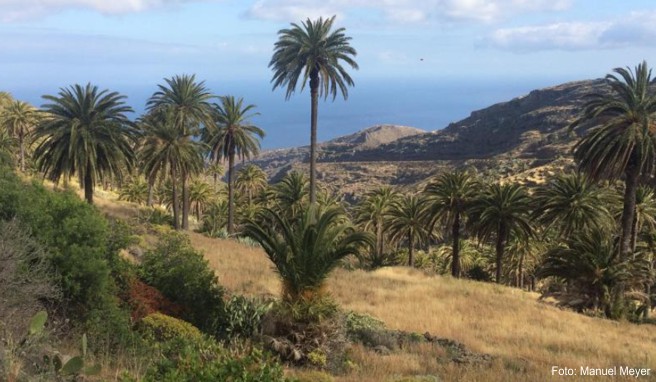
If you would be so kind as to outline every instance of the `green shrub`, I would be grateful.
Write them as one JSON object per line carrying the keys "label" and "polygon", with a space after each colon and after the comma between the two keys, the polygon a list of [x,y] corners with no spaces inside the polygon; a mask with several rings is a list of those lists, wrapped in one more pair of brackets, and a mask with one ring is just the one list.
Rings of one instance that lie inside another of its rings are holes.
{"label": "green shrub", "polygon": [[178,338],[163,344],[159,359],[148,370],[143,379],[144,382],[209,382],[222,381],[245,382],[283,382],[288,381],[284,376],[282,367],[257,350],[252,350],[245,354],[234,354],[225,349],[213,340],[206,338],[194,341]]}
{"label": "green shrub", "polygon": [[184,307],[182,318],[208,333],[215,334],[219,332],[224,321],[225,312],[223,298],[223,290],[218,283],[218,279],[202,255],[191,247],[188,237],[182,233],[174,232],[164,233],[157,244],[155,249],[146,253],[139,268],[141,278],[148,284],[156,288],[173,302]]}
{"label": "green shrub", "polygon": [[178,338],[185,338],[191,341],[200,340],[203,334],[195,327],[189,323],[179,319],[159,313],[153,313],[143,318],[139,326],[145,337],[154,339],[155,341],[162,342]]}
{"label": "green shrub", "polygon": [[233,296],[227,303],[225,307],[225,334],[229,337],[236,337],[249,338],[257,335],[261,333],[262,319],[267,312],[271,309],[273,302],[262,302],[242,296]]}

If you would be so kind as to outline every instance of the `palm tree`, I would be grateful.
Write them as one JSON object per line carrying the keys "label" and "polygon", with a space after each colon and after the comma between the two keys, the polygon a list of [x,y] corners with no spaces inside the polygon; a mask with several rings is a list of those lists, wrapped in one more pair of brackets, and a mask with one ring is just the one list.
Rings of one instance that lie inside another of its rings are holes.
{"label": "palm tree", "polygon": [[36,127],[33,137],[40,142],[34,152],[35,163],[38,170],[55,182],[63,175],[66,179],[76,173],[85,193],[85,198],[88,203],[93,204],[93,191],[96,180],[101,180],[107,175],[121,178],[123,168],[131,169],[135,155],[133,149],[136,137],[134,125],[125,115],[133,110],[124,103],[125,96],[106,90],[99,91],[97,86],[89,84],[83,87],[77,84],[65,89],[61,88],[58,96],[44,95],[44,99],[50,102],[44,105],[45,116],[43,122]]}
{"label": "palm tree", "polygon": [[248,205],[252,204],[254,195],[264,190],[267,185],[267,175],[261,168],[253,164],[248,164],[239,170],[235,183],[237,190],[242,194],[247,195]]}
{"label": "palm tree", "polygon": [[459,253],[460,233],[463,217],[478,191],[478,184],[472,176],[465,172],[459,171],[451,173],[445,173],[441,175],[433,182],[428,184],[424,192],[426,196],[427,210],[430,217],[430,226],[432,227],[439,221],[443,222],[451,228],[452,250],[452,266],[451,273],[453,277],[459,278],[461,273],[460,258]]}
{"label": "palm tree", "polygon": [[141,177],[137,177],[123,186],[119,192],[119,200],[124,200],[130,202],[139,204],[146,203],[148,199],[148,183]]}
{"label": "palm tree", "polygon": [[293,303],[302,300],[310,300],[322,296],[324,283],[328,275],[344,257],[357,254],[362,246],[372,244],[373,240],[369,234],[356,231],[341,209],[329,209],[321,212],[312,205],[302,215],[300,219],[291,221],[270,209],[263,210],[259,215],[259,221],[246,223],[245,233],[261,245],[275,267],[283,282],[283,300]]}
{"label": "palm tree", "polygon": [[583,124],[593,124],[588,133],[575,145],[574,154],[580,170],[585,172],[594,180],[605,178],[615,179],[624,176],[624,204],[620,223],[621,229],[619,252],[620,260],[626,258],[631,251],[631,234],[634,216],[637,189],[640,175],[652,173],[656,156],[656,145],[654,139],[656,124],[652,117],[656,111],[656,96],[650,70],[644,61],[631,72],[630,68],[617,68],[613,70],[617,75],[609,74],[605,78],[611,92],[601,92],[590,95],[590,101],[586,103],[581,114],[572,126]]}
{"label": "palm tree", "polygon": [[16,144],[16,140],[8,132],[8,131],[0,126],[0,165],[6,164],[9,165],[13,165],[13,154]]}
{"label": "palm tree", "polygon": [[159,174],[170,174],[172,201],[174,228],[180,229],[180,205],[177,182],[183,172],[192,173],[201,170],[203,161],[202,154],[203,145],[191,139],[191,134],[175,126],[171,117],[166,115],[171,111],[161,109],[152,111],[143,118],[141,122],[144,138],[139,153],[143,166],[143,170],[147,179],[156,179]]}
{"label": "palm tree", "polygon": [[26,102],[15,100],[4,107],[0,112],[0,123],[5,126],[10,134],[17,138],[20,152],[19,157],[19,167],[21,172],[25,172],[25,138],[37,124],[39,120],[39,114],[36,108]]}
{"label": "palm tree", "polygon": [[272,80],[274,90],[279,87],[286,87],[286,99],[290,98],[295,91],[300,79],[302,91],[309,79],[311,102],[310,174],[310,201],[313,205],[316,201],[316,149],[318,106],[318,100],[321,95],[326,99],[330,93],[335,100],[338,90],[346,100],[348,96],[347,86],[353,86],[354,82],[344,67],[343,62],[355,70],[359,68],[353,58],[358,54],[350,45],[351,38],[344,34],[345,28],[340,28],[331,32],[335,16],[325,20],[321,18],[314,21],[308,19],[300,25],[292,23],[290,29],[283,29],[278,32],[279,38],[274,47],[274,52],[269,66],[274,72]]}
{"label": "palm tree", "polygon": [[215,192],[210,184],[207,183],[196,177],[191,183],[189,187],[190,191],[190,198],[192,209],[195,210],[196,218],[198,222],[201,222],[201,216],[204,212],[205,208],[210,202],[215,195]]}
{"label": "palm tree", "polygon": [[219,162],[214,162],[207,164],[207,165],[205,170],[206,174],[212,176],[213,180],[213,184],[215,188],[216,187],[218,182],[219,177],[224,175],[225,169],[223,164]]}
{"label": "palm tree", "polygon": [[0,91],[0,111],[2,111],[2,109],[8,106],[13,100],[13,99],[10,93],[4,91]]}
{"label": "palm tree", "polygon": [[[147,103],[147,110],[167,109],[166,115],[174,127],[179,130],[181,135],[191,139],[200,134],[200,125],[213,126],[213,111],[209,101],[214,97],[206,88],[203,81],[197,83],[194,75],[173,76],[169,79],[165,79],[166,85],[158,85],[159,90],[153,94]],[[189,177],[198,173],[200,168],[193,166],[180,166],[180,175],[182,182],[182,229],[188,229],[188,218],[190,206],[189,193],[187,182]],[[190,174],[189,170],[195,171]]]}
{"label": "palm tree", "polygon": [[285,214],[288,220],[292,220],[300,215],[300,212],[306,208],[307,204],[309,184],[306,176],[298,171],[291,171],[284,176],[274,187],[275,191],[277,206],[280,212]]}
{"label": "palm tree", "polygon": [[428,232],[424,208],[424,201],[415,195],[409,194],[398,200],[394,201],[387,215],[387,221],[386,225],[394,241],[399,242],[403,239],[407,239],[408,245],[408,266],[414,267],[414,253],[415,245],[427,238]]}
{"label": "palm tree", "polygon": [[398,199],[399,195],[391,186],[382,186],[367,193],[360,203],[355,207],[356,217],[356,222],[366,231],[371,230],[375,232],[375,243],[374,252],[369,266],[373,268],[381,267],[385,265],[385,241],[384,232],[386,220],[394,203]]}
{"label": "palm tree", "polygon": [[637,288],[646,282],[653,282],[653,278],[649,271],[650,267],[649,262],[642,252],[635,252],[635,259],[623,259],[617,260],[617,246],[613,237],[599,230],[593,230],[582,235],[575,235],[568,239],[564,244],[552,249],[546,253],[544,262],[538,271],[538,277],[556,277],[570,282],[569,295],[571,300],[583,301],[584,307],[603,310],[608,317],[614,318],[618,317],[618,313],[616,303],[621,301],[613,299],[618,293],[622,293],[628,282]]}
{"label": "palm tree", "polygon": [[247,119],[260,114],[252,112],[256,105],[244,105],[242,97],[237,100],[232,96],[221,97],[221,104],[216,106],[216,125],[209,125],[205,128],[203,139],[210,148],[210,159],[216,162],[223,158],[228,158],[228,234],[232,235],[234,231],[234,181],[233,177],[235,156],[243,160],[259,153],[260,144],[258,138],[262,139],[265,134],[263,130],[249,123]]}
{"label": "palm tree", "polygon": [[537,206],[533,213],[534,218],[545,225],[547,230],[554,226],[560,238],[566,237],[595,229],[599,230],[612,225],[613,219],[611,213],[607,207],[612,197],[607,190],[594,184],[582,173],[574,173],[576,174],[558,175],[546,185],[538,188],[535,193],[535,198]]}
{"label": "palm tree", "polygon": [[525,189],[517,184],[491,184],[480,197],[473,201],[470,220],[474,232],[476,232],[481,240],[487,241],[494,235],[496,239],[496,282],[501,284],[502,276],[502,262],[506,245],[510,237],[527,240],[532,234],[532,226],[529,218],[530,210],[530,199]]}

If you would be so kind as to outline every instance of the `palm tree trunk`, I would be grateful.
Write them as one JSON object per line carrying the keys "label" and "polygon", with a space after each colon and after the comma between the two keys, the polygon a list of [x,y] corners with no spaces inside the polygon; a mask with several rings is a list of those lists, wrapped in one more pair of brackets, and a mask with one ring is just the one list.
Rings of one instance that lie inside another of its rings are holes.
{"label": "palm tree trunk", "polygon": [[234,148],[231,148],[228,157],[229,162],[228,165],[228,234],[232,237],[234,230],[234,194],[233,173],[234,161],[235,153]]}
{"label": "palm tree trunk", "polygon": [[453,242],[452,247],[452,276],[456,278],[460,278],[461,270],[460,264],[459,245],[460,218],[459,213],[456,213],[454,219],[452,227],[452,238]]}
{"label": "palm tree trunk", "polygon": [[318,97],[319,77],[317,69],[313,69],[310,74],[311,107],[311,121],[310,154],[310,201],[311,205],[316,205],[316,158],[317,154],[316,150],[318,113]]}
{"label": "palm tree trunk", "polygon": [[630,246],[632,254],[636,249],[638,230],[638,217],[636,212],[634,208],[634,215],[632,224],[631,237],[631,242]]}
{"label": "palm tree trunk", "polygon": [[20,170],[21,172],[25,172],[25,155],[24,140],[24,136],[21,132],[21,134],[19,134],[20,159]]}
{"label": "palm tree trunk", "polygon": [[187,174],[185,170],[183,170],[181,176],[182,174],[182,230],[189,230],[189,220],[190,202],[190,198],[188,184],[188,178]]}
{"label": "palm tree trunk", "polygon": [[92,175],[90,169],[90,164],[88,164],[85,172],[84,181],[84,186],[85,200],[86,200],[88,204],[93,204],[93,180]]}
{"label": "palm tree trunk", "polygon": [[408,233],[409,248],[409,252],[408,263],[409,267],[414,267],[414,236],[411,230]]}
{"label": "palm tree trunk", "polygon": [[506,229],[504,224],[501,224],[499,228],[496,245],[496,283],[500,284],[502,280],[502,261],[504,253],[505,245]]}
{"label": "palm tree trunk", "polygon": [[376,227],[376,259],[375,263],[378,264],[382,265],[383,254],[384,250],[383,245],[383,228],[382,219],[378,219]]}
{"label": "palm tree trunk", "polygon": [[523,289],[524,284],[523,277],[523,266],[524,256],[523,252],[520,256],[519,265],[518,263],[517,282],[517,286],[518,288]]}
{"label": "palm tree trunk", "polygon": [[631,252],[631,247],[633,224],[635,212],[636,200],[636,194],[638,186],[639,174],[639,168],[636,160],[632,157],[625,171],[625,186],[623,210],[621,218],[621,229],[622,229],[620,245],[619,261],[626,260]]}
{"label": "palm tree trunk", "polygon": [[180,230],[179,217],[179,200],[176,181],[177,181],[177,176],[176,169],[173,163],[171,165],[171,173],[172,193],[172,197],[173,219],[173,225],[175,230]]}
{"label": "palm tree trunk", "polygon": [[147,205],[148,207],[152,207],[153,203],[153,197],[154,179],[148,179],[148,188]]}

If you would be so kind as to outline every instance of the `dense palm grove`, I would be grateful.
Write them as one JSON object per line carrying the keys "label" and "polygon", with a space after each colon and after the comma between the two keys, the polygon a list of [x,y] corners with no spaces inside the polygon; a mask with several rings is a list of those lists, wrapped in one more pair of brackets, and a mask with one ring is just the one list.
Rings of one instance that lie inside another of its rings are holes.
{"label": "dense palm grove", "polygon": [[[656,197],[652,186],[656,156],[656,86],[645,62],[632,69],[617,69],[607,79],[610,91],[592,96],[570,128],[580,136],[573,152],[578,168],[545,180],[543,184],[527,186],[479,176],[476,169],[455,169],[430,180],[422,189],[377,186],[348,204],[338,192],[316,180],[317,98],[347,94],[347,87],[354,84],[341,62],[357,69],[354,51],[342,29],[331,32],[333,19],[304,22],[281,32],[270,66],[274,71],[274,87],[286,87],[287,98],[308,80],[312,99],[311,124],[312,148],[309,177],[294,170],[272,185],[264,171],[247,161],[258,154],[265,132],[250,121],[257,108],[236,96],[217,96],[192,74],[166,78],[147,102],[147,113],[133,120],[125,96],[88,84],[61,88],[57,95],[44,95],[45,103],[40,110],[0,92],[0,159],[16,165],[18,172],[44,178],[65,187],[75,178],[89,204],[94,203],[94,192],[100,188],[117,190],[120,199],[139,204],[141,213],[149,222],[169,224],[176,230],[195,229],[212,237],[228,237],[257,243],[264,249],[283,280],[283,301],[292,304],[302,301],[324,301],[324,280],[336,266],[371,269],[402,264],[440,274],[498,283],[537,291],[579,311],[615,318],[644,319],[651,311],[656,245]],[[207,313],[191,309],[184,318],[208,333],[218,332]],[[175,295],[175,282],[149,273],[143,281]],[[194,297],[205,307],[221,305],[215,294]],[[186,249],[183,238],[164,243],[160,253],[168,253],[172,247]],[[153,254],[145,263],[163,260]]]}

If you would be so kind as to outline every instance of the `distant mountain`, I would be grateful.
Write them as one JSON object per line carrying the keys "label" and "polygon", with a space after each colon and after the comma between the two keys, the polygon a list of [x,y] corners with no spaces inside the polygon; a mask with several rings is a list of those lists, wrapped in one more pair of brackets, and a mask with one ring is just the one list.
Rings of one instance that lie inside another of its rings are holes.
{"label": "distant mountain", "polygon": [[[566,158],[570,155],[575,136],[568,127],[586,101],[586,95],[595,92],[603,92],[609,90],[602,79],[568,83],[533,91],[526,95],[473,112],[469,117],[436,131],[428,132],[410,127],[389,125],[375,126],[350,135],[334,139],[320,145],[318,163],[319,179],[346,192],[356,193],[367,185],[385,183],[404,185],[417,183],[447,168],[463,166],[474,166],[480,169],[492,169],[498,161],[512,161],[508,174],[544,165],[558,158]],[[275,150],[263,153],[255,162],[266,170],[274,181],[292,168],[307,167],[309,147]]]}

